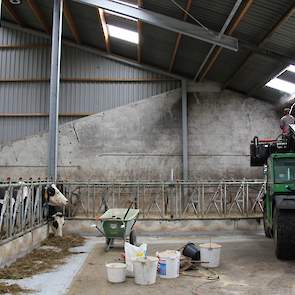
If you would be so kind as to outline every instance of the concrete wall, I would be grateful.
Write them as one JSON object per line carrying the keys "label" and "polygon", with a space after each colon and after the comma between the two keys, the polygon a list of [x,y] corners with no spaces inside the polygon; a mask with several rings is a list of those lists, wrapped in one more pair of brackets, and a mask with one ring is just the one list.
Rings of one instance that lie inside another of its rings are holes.
{"label": "concrete wall", "polygon": [[0,268],[13,263],[17,259],[24,256],[29,253],[35,248],[39,246],[48,236],[49,231],[48,230],[48,226],[47,224],[33,230],[30,232],[11,241],[4,244],[0,245]]}
{"label": "concrete wall", "polygon": [[263,101],[252,98],[247,98],[234,92],[228,91],[224,91],[220,93],[206,93],[191,95],[188,102],[189,114],[189,152],[190,156],[189,161],[189,168],[191,177],[204,179],[211,178],[217,179],[224,178],[261,178],[261,168],[250,168],[249,149],[250,141],[255,135],[266,138],[276,138],[280,133],[279,122],[279,118],[274,106]]}
{"label": "concrete wall", "polygon": [[[169,180],[171,168],[175,170],[176,177],[181,178],[181,111],[180,90],[174,90],[142,101],[84,118],[64,125],[60,127],[59,164],[59,176],[66,179],[85,180],[89,179],[96,180],[152,180]],[[266,137],[276,137],[279,132],[277,115],[273,106],[267,103],[250,98],[246,98],[233,92],[225,91],[221,93],[208,93],[189,96],[189,166],[191,179],[202,178],[248,178],[261,177],[261,169],[249,168],[249,144],[254,135]],[[34,136],[0,147],[0,177],[45,177],[47,170],[47,134]]]}
{"label": "concrete wall", "polygon": [[[195,233],[201,234],[211,232],[228,232],[233,233],[234,231],[255,232],[259,232],[263,231],[263,224],[260,220],[256,219],[215,219],[210,220],[140,220],[137,221],[134,227],[137,234],[147,236],[165,235],[169,236],[186,235],[191,235]],[[90,226],[96,222],[94,220],[76,219],[72,219],[70,220],[66,220],[63,230],[65,234],[100,235],[96,228]]]}

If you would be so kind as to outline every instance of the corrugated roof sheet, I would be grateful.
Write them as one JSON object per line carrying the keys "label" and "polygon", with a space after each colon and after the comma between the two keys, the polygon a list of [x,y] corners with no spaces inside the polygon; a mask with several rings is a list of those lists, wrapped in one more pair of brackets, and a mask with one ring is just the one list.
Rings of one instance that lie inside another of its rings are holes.
{"label": "corrugated roof sheet", "polygon": [[157,66],[163,69],[168,69],[171,57],[171,54],[173,50],[175,43],[176,34],[173,32],[167,32],[166,30],[147,24],[143,24],[142,35],[142,54],[144,62],[152,65]]}
{"label": "corrugated roof sheet", "polygon": [[295,15],[293,15],[279,28],[274,33],[270,39],[266,41],[264,47],[269,48],[275,51],[285,55],[294,56],[295,50]]}
{"label": "corrugated roof sheet", "polygon": [[[174,71],[193,78],[202,62],[204,58],[207,54],[211,47],[211,45],[207,43],[200,41],[184,36],[182,38],[177,55],[175,64]],[[191,50],[192,47],[195,50]]]}
{"label": "corrugated roof sheet", "polygon": [[80,4],[76,2],[69,2],[69,6],[79,32],[81,39],[81,44],[86,44],[90,46],[97,47],[105,50],[105,45],[102,28],[98,17],[96,9],[85,5]]}
{"label": "corrugated roof sheet", "polygon": [[[244,66],[244,61],[250,51],[241,49],[236,53],[224,49],[216,62],[205,78],[224,83],[230,77],[237,73],[230,86],[241,92],[252,87],[256,80],[258,84],[264,81],[265,77],[277,74],[273,71],[280,62],[274,59],[251,57]],[[256,45],[266,36],[277,22],[295,5],[294,0],[255,0],[251,7],[234,32],[233,36]],[[164,69],[168,69],[175,44],[176,34],[147,24],[143,24],[142,62]],[[68,0],[70,9],[77,25],[83,44],[98,48],[105,49],[103,34],[95,8],[82,5]],[[192,79],[197,72],[198,68],[207,54],[211,46],[210,44],[183,36],[178,50],[173,71]],[[191,13],[206,26],[216,31],[220,30],[234,5],[236,0],[199,0],[192,2]],[[280,27],[274,33],[269,40],[263,44],[263,48],[293,57],[295,49],[295,16],[293,15]],[[184,13],[169,0],[162,1],[156,0],[143,0],[143,8],[179,19],[183,19]],[[113,53],[137,60],[136,46],[111,38],[111,49]],[[22,17],[25,26],[43,30],[40,24],[24,0],[23,4],[15,7],[16,12]],[[136,30],[136,23],[113,15],[107,15],[107,22],[129,29]],[[52,1],[34,0],[46,16],[47,21],[51,22],[52,14]],[[74,39],[67,24],[65,23],[63,37]],[[5,20],[14,21],[4,8],[3,16]],[[187,0],[176,0],[182,7],[186,6]],[[137,0],[127,0],[136,4]],[[194,23],[189,17],[187,21]],[[251,71],[251,78],[248,72]],[[238,71],[242,65],[242,69]]]}
{"label": "corrugated roof sheet", "polygon": [[241,69],[237,73],[234,78],[229,85],[229,87],[238,88],[243,92],[247,93],[257,86],[260,82],[268,78],[269,74],[277,70],[278,66],[279,66],[278,62],[274,60],[264,56],[253,54]]}

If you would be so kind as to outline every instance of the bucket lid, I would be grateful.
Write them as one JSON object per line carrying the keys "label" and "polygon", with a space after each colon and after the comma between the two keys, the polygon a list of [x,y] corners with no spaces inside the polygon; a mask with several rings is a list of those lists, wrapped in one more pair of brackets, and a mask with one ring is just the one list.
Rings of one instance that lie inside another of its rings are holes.
{"label": "bucket lid", "polygon": [[180,252],[175,250],[165,250],[167,251],[159,252],[158,255],[159,257],[164,258],[176,258],[180,256]]}
{"label": "bucket lid", "polygon": [[126,264],[122,263],[109,263],[105,265],[107,268],[112,268],[121,269],[126,268]]}
{"label": "bucket lid", "polygon": [[148,256],[146,257],[138,257],[134,259],[133,258],[133,262],[138,262],[145,263],[154,262],[158,261],[158,258],[156,257]]}
{"label": "bucket lid", "polygon": [[207,243],[205,244],[200,244],[199,247],[204,248],[206,248],[217,249],[222,247],[222,245],[215,243]]}

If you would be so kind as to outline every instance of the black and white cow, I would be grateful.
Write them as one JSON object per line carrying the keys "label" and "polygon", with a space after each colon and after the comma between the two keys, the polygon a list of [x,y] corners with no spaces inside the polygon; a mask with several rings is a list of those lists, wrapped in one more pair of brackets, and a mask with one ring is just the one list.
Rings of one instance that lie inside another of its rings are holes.
{"label": "black and white cow", "polygon": [[17,226],[19,218],[23,218],[22,223],[25,225],[29,223],[28,213],[30,209],[28,199],[32,196],[32,199],[34,208],[33,211],[37,208],[37,201],[42,201],[42,211],[43,218],[47,218],[52,228],[54,235],[58,236],[62,236],[62,228],[64,224],[64,220],[62,207],[68,205],[68,200],[54,184],[44,185],[42,183],[40,192],[42,198],[33,198],[33,196],[37,196],[37,190],[40,190],[40,186],[34,186],[32,191],[32,187],[22,182],[18,182],[19,187],[13,189],[11,198],[9,198],[9,190],[7,188],[0,188],[0,236],[4,236],[8,229],[4,223],[5,216],[12,216],[11,220],[14,230],[18,230]]}
{"label": "black and white cow", "polygon": [[42,192],[42,198],[45,205],[46,206],[48,206],[48,214],[47,216],[50,222],[52,230],[55,236],[58,236],[62,237],[62,229],[64,224],[63,207],[68,205],[68,199],[64,196],[60,190],[61,189],[62,191],[62,186],[58,189],[56,185],[55,184],[51,184],[51,185],[45,187],[44,190],[44,195]]}
{"label": "black and white cow", "polygon": [[20,212],[21,208],[25,208],[27,200],[29,196],[30,192],[29,188],[25,184],[24,182],[20,181],[16,184],[19,186],[15,188],[9,187],[12,191],[12,195],[10,199],[11,192],[5,187],[0,188],[0,234],[1,236],[6,233],[7,229],[7,225],[4,224],[5,220],[4,221],[5,216],[11,216],[11,220],[9,222],[10,227],[15,230],[15,226],[18,221],[20,217],[18,213]]}

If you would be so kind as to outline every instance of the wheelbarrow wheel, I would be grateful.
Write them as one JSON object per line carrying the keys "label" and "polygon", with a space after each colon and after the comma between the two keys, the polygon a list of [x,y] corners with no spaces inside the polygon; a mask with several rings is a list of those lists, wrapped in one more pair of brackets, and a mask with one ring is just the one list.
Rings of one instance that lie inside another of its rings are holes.
{"label": "wheelbarrow wheel", "polygon": [[130,233],[130,237],[129,238],[130,244],[135,245],[136,245],[136,237],[135,230],[132,230]]}

